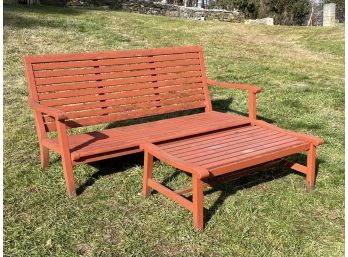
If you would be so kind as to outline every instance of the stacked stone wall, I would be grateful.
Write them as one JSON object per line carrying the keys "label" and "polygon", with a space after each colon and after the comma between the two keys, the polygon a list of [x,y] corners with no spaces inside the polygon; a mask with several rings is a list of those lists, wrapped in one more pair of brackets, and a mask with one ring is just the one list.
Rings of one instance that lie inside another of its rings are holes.
{"label": "stacked stone wall", "polygon": [[159,15],[166,16],[179,17],[188,19],[205,20],[217,20],[231,22],[235,22],[239,23],[244,21],[244,15],[237,11],[229,11],[218,9],[206,9],[200,8],[179,6],[171,4],[167,4],[159,2],[146,1],[142,0],[130,0],[126,1],[116,0],[71,0],[67,2],[67,6],[74,7],[100,7],[114,9],[118,9],[130,12],[134,12],[144,14]]}

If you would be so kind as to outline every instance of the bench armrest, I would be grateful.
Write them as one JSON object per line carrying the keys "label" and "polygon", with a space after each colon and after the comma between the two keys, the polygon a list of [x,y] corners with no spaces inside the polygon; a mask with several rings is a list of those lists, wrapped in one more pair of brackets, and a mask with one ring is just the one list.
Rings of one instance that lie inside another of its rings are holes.
{"label": "bench armrest", "polygon": [[166,152],[157,146],[151,143],[144,143],[140,145],[140,149],[147,151],[152,155],[161,160],[176,168],[190,173],[197,176],[199,179],[210,176],[209,175],[209,171],[206,169],[184,161]]}
{"label": "bench armrest", "polygon": [[261,120],[257,120],[252,122],[253,125],[257,125],[259,126],[268,128],[285,133],[296,137],[302,140],[307,141],[311,143],[315,146],[316,146],[320,145],[324,143],[323,139],[320,138],[316,136],[309,135],[291,131],[284,129],[278,127]]}
{"label": "bench armrest", "polygon": [[64,112],[55,108],[49,107],[41,104],[31,99],[29,99],[28,102],[29,105],[32,109],[41,113],[44,113],[55,118],[57,120],[63,120],[67,119],[67,114]]}
{"label": "bench armrest", "polygon": [[260,87],[244,84],[235,84],[223,82],[220,82],[213,80],[208,79],[207,82],[210,86],[211,85],[224,88],[230,88],[237,89],[246,90],[253,93],[257,93],[261,92],[261,88]]}
{"label": "bench armrest", "polygon": [[246,90],[248,91],[248,107],[249,119],[252,120],[256,120],[256,93],[261,92],[261,88],[260,87],[243,84],[234,84],[222,82],[220,82],[208,79],[207,82],[210,85],[216,86],[224,88],[228,88]]}

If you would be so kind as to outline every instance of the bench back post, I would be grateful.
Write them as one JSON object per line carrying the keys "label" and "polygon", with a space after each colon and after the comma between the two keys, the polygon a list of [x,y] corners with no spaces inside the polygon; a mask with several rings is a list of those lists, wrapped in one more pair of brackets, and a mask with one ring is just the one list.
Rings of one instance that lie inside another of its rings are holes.
{"label": "bench back post", "polygon": [[208,89],[208,85],[207,81],[206,70],[204,60],[203,50],[201,49],[200,48],[199,54],[199,58],[201,69],[201,74],[203,86],[205,98],[205,112],[212,111],[212,107],[211,100]]}
{"label": "bench back post", "polygon": [[[28,85],[29,95],[29,99],[39,102],[39,99],[35,89],[36,89],[34,74],[32,68],[31,61],[30,63],[30,59],[28,56],[24,56],[24,63],[25,73]],[[37,111],[33,111],[34,115],[35,125],[37,132],[38,138],[41,145],[42,140],[47,137],[46,135],[46,131],[42,114],[41,113]]]}

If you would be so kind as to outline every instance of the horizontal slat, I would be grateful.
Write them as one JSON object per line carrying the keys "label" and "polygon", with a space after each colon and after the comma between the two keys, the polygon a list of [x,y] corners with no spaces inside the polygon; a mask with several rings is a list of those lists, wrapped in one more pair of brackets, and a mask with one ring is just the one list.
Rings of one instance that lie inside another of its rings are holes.
{"label": "horizontal slat", "polygon": [[166,61],[179,60],[198,59],[199,57],[198,53],[177,53],[179,54],[167,55],[156,56],[138,57],[129,57],[112,59],[109,58],[93,60],[77,61],[58,62],[33,64],[33,71],[48,70],[62,69],[77,68],[91,67],[100,66],[109,66],[127,64],[136,64],[154,62],[161,62]]}
{"label": "horizontal slat", "polygon": [[179,101],[186,103],[195,102],[199,101],[202,102],[202,97],[193,95],[193,96],[188,97],[180,99],[172,99],[160,101],[156,101],[146,102],[136,104],[116,106],[108,107],[103,109],[91,110],[82,111],[78,112],[68,113],[68,119],[72,119],[88,117],[94,117],[109,114],[116,113],[120,113],[129,111],[140,110],[140,111],[145,108],[160,106],[162,107],[167,106],[172,106],[176,105]]}
{"label": "horizontal slat", "polygon": [[242,135],[248,135],[251,133],[257,133],[264,130],[261,128],[254,126],[249,126],[245,128],[239,128],[234,130],[224,131],[218,133],[214,133],[210,135],[206,135],[198,137],[186,139],[187,140],[182,140],[175,142],[170,142],[165,144],[161,144],[161,148],[172,153],[177,149],[187,149],[187,147],[189,147],[193,144],[195,145],[200,144],[204,144],[207,142],[214,141],[214,143],[217,139],[224,138],[228,138],[235,135],[235,134]]}
{"label": "horizontal slat", "polygon": [[[247,124],[248,120],[245,118],[230,115],[226,117],[226,121],[217,119],[213,115],[209,120],[209,115],[206,116],[201,114],[203,116],[196,115],[192,115],[175,118],[171,118],[168,122],[164,120],[135,125],[134,124],[131,131],[127,126],[119,128],[112,134],[113,129],[109,130],[107,134],[102,134],[107,140],[100,141],[93,144],[94,141],[88,144],[88,151],[95,151],[100,152],[100,148],[109,149],[113,149],[117,147],[133,147],[141,142],[156,142],[176,138],[182,136],[193,134],[201,133],[223,129],[227,127],[232,127]],[[86,139],[83,140],[78,137],[73,137],[75,138],[70,140],[71,146],[75,146],[71,151],[77,151],[81,149],[81,145],[86,147]],[[93,138],[99,138],[101,134],[93,134]],[[128,138],[125,143],[124,138]],[[141,135],[138,131],[142,131]],[[112,141],[107,139],[112,138]],[[181,129],[177,130],[179,126]]]}
{"label": "horizontal slat", "polygon": [[171,150],[167,151],[180,157],[184,157],[186,159],[196,158],[202,155],[215,153],[224,151],[226,147],[229,148],[233,145],[233,148],[238,147],[241,145],[245,145],[254,140],[258,140],[262,141],[271,139],[277,137],[279,137],[278,133],[270,131],[264,131],[253,131],[248,133],[246,132],[237,136],[233,138],[229,138],[225,137],[218,138],[212,141],[205,142],[205,144],[201,144],[187,147],[187,148],[177,150],[173,149],[169,149]]}
{"label": "horizontal slat", "polygon": [[147,76],[135,78],[131,78],[112,80],[92,82],[82,82],[66,84],[58,85],[39,86],[37,89],[38,93],[57,91],[62,91],[79,89],[94,88],[101,87],[122,85],[124,86],[138,83],[140,85],[148,83],[152,83],[156,82],[160,86],[167,86],[179,84],[184,84],[198,82],[202,82],[202,78],[197,76],[200,76],[200,72],[188,72],[190,73],[180,74],[181,73],[175,74],[165,75],[151,76]]}
{"label": "horizontal slat", "polygon": [[75,111],[87,110],[92,109],[105,107],[109,107],[124,104],[132,104],[142,102],[147,102],[155,100],[176,99],[179,103],[181,98],[183,98],[194,95],[198,97],[204,101],[204,93],[203,89],[199,88],[198,89],[185,92],[181,93],[176,93],[164,95],[165,94],[157,95],[141,96],[139,97],[125,98],[113,100],[106,100],[101,102],[83,103],[71,105],[60,106],[59,109],[66,112]]}
{"label": "horizontal slat", "polygon": [[[167,139],[168,135],[179,134],[183,131],[176,129],[179,127],[184,130],[207,131],[206,128],[215,128],[215,130],[232,126],[248,123],[248,119],[244,117],[226,114],[220,115],[220,113],[212,112],[210,113],[202,113],[178,117],[167,120],[161,120],[134,125],[131,126],[132,130],[130,130],[128,126],[115,129],[109,129],[102,133],[108,138],[113,138],[113,140],[104,140],[104,143],[99,142],[93,146],[97,148],[111,146],[116,147],[115,145],[125,144],[123,140],[126,134],[127,136],[127,142],[130,142],[138,140],[142,140],[147,141],[149,137],[156,137],[157,139],[163,136]],[[82,136],[84,139],[79,136],[75,136],[70,139],[71,146],[76,145],[84,144],[86,140],[86,136]],[[97,133],[91,133],[92,138],[99,138],[101,134]],[[143,133],[139,134],[139,130],[143,131]],[[131,144],[128,147],[135,146]],[[90,144],[89,148],[93,148]],[[211,129],[208,129],[209,132]]]}
{"label": "horizontal slat", "polygon": [[165,93],[170,94],[170,92],[177,93],[181,91],[202,88],[202,84],[191,84],[184,86],[177,86],[151,89],[147,89],[131,91],[112,93],[102,95],[98,95],[80,96],[72,98],[52,99],[46,101],[42,101],[43,104],[47,106],[55,106],[71,104],[78,103],[84,103],[96,101],[100,101],[110,99],[116,99],[130,97],[134,97],[138,96],[156,94]]}
{"label": "horizontal slat", "polygon": [[[149,116],[156,115],[173,112],[184,110],[199,108],[206,106],[201,102],[195,102],[192,103],[179,104],[175,106],[163,107],[140,111],[136,111],[128,113],[110,115],[99,117],[88,118],[71,121],[67,121],[66,123],[68,127],[72,128],[76,127],[93,125],[115,121],[119,121],[123,120],[132,119]],[[49,130],[55,130],[55,126],[54,123],[45,124]]]}
{"label": "horizontal slat", "polygon": [[[62,98],[74,97],[100,94],[111,93],[126,91],[137,90],[141,90],[151,88],[159,87],[161,88],[167,86],[175,86],[179,85],[182,86],[186,84],[181,84],[174,83],[176,82],[170,84],[167,82],[154,82],[150,83],[144,83],[140,84],[140,83],[136,84],[121,86],[111,86],[99,88],[86,89],[74,90],[65,91],[61,92],[53,93],[38,94],[39,100],[44,100]],[[187,84],[188,85],[193,85],[191,84]]]}
{"label": "horizontal slat", "polygon": [[[228,162],[239,161],[249,157],[250,156],[256,156],[266,152],[271,152],[283,148],[302,143],[302,142],[297,140],[293,138],[288,138],[278,141],[272,141],[272,143],[263,144],[255,143],[254,148],[250,146],[243,146],[237,149],[238,151],[234,148],[223,156],[215,156],[211,158],[210,157],[203,160],[197,160],[202,166],[211,168],[216,167],[224,163]],[[191,160],[192,164],[196,162],[196,160]],[[253,149],[254,151],[248,152],[249,149]]]}
{"label": "horizontal slat", "polygon": [[[108,152],[113,152],[122,149],[128,149],[138,147],[141,142],[158,142],[183,137],[205,133],[212,131],[217,131],[230,127],[234,127],[250,123],[248,119],[242,116],[213,112],[207,112],[160,120],[127,126],[112,128],[86,134],[73,135],[69,136],[69,145],[75,160],[84,156],[88,156]],[[46,139],[57,145],[58,141],[55,137],[54,139]]]}
{"label": "horizontal slat", "polygon": [[63,76],[84,75],[88,74],[107,73],[111,72],[130,71],[140,70],[153,69],[167,67],[187,66],[194,65],[199,65],[199,59],[190,59],[188,60],[168,61],[164,62],[144,63],[140,64],[126,65],[108,66],[102,67],[84,68],[82,69],[66,69],[47,71],[38,71],[34,72],[35,78],[41,78],[56,77]]}
{"label": "horizontal slat", "polygon": [[58,84],[63,83],[68,83],[84,81],[92,81],[109,79],[124,78],[143,76],[148,75],[152,75],[183,72],[194,71],[200,71],[200,65],[191,65],[193,66],[176,67],[164,68],[152,70],[130,71],[119,72],[113,73],[108,73],[93,75],[89,75],[73,76],[65,77],[43,78],[36,78],[36,85]]}
{"label": "horizontal slat", "polygon": [[106,59],[117,58],[136,57],[148,56],[167,55],[183,53],[196,53],[201,51],[201,48],[197,46],[184,46],[182,47],[161,48],[153,49],[127,50],[125,51],[111,51],[87,53],[60,54],[29,56],[28,58],[31,63],[42,63],[57,62],[76,61],[91,60]]}
{"label": "horizontal slat", "polygon": [[162,185],[158,183],[151,179],[149,179],[148,182],[148,184],[150,187],[163,194],[183,207],[191,211],[193,211],[193,206],[192,202],[191,202],[182,196],[169,189]]}
{"label": "horizontal slat", "polygon": [[243,151],[255,151],[260,148],[267,144],[279,142],[283,142],[283,140],[294,140],[293,138],[287,137],[279,137],[279,134],[272,134],[272,132],[268,131],[267,134],[264,134],[259,137],[248,139],[243,139],[239,140],[231,141],[231,144],[226,144],[224,148],[219,149],[215,151],[213,150],[206,149],[202,151],[198,154],[191,155],[181,156],[184,160],[188,160],[196,162],[205,161],[208,155],[210,159],[217,157],[221,157],[222,152],[225,156],[229,156],[234,153],[243,153]]}

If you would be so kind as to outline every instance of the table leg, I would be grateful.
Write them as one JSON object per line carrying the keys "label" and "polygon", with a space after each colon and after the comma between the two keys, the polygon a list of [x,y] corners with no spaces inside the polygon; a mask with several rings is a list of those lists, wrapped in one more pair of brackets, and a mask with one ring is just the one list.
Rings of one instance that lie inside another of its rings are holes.
{"label": "table leg", "polygon": [[193,221],[194,227],[197,231],[202,230],[203,226],[203,184],[201,180],[194,175],[192,175],[192,183],[193,191],[192,189],[193,211]]}
{"label": "table leg", "polygon": [[312,144],[311,143],[310,148],[307,152],[307,164],[306,181],[307,189],[312,190],[310,189],[314,189],[315,177],[315,165],[316,151],[316,147]]}
{"label": "table leg", "polygon": [[148,180],[152,178],[153,162],[153,157],[148,151],[144,151],[144,166],[143,185],[143,195],[145,198],[149,196],[151,191],[151,189],[148,184]]}

